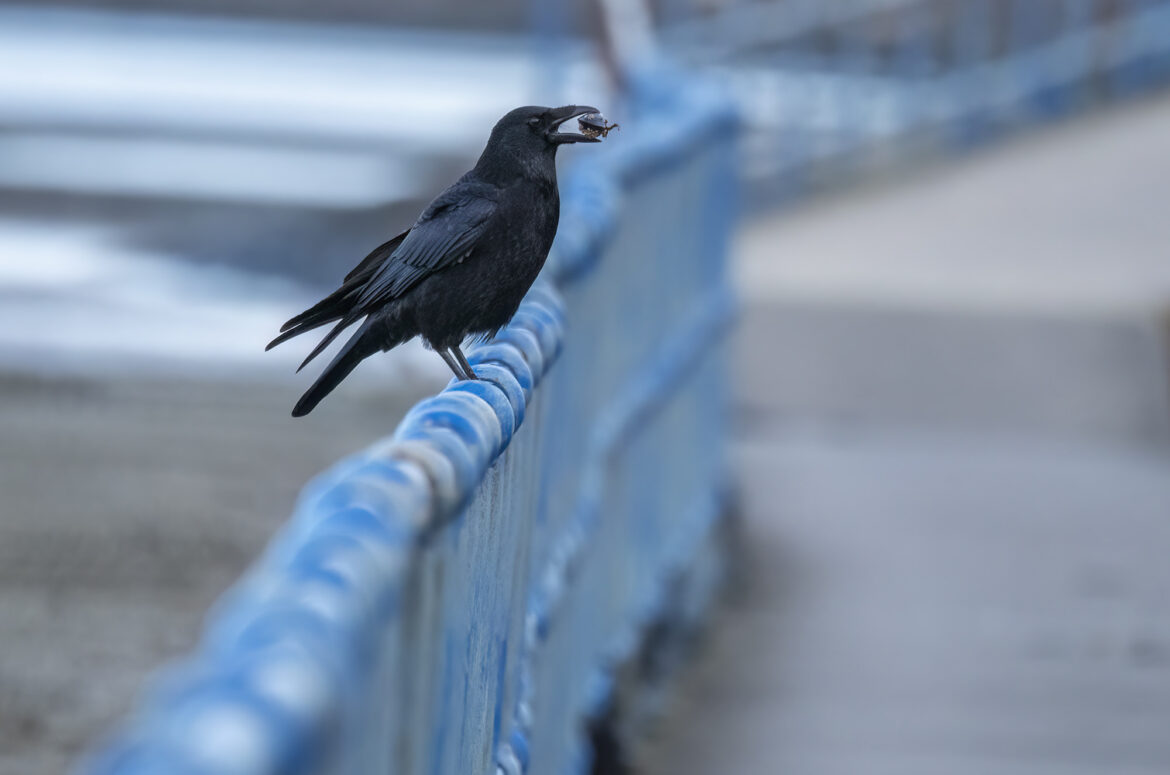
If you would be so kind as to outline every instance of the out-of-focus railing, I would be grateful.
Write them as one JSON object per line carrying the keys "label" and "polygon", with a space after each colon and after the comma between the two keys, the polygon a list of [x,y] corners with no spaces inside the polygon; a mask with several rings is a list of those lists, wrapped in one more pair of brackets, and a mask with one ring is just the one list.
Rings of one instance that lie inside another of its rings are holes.
{"label": "out-of-focus railing", "polygon": [[793,193],[826,168],[833,175],[933,149],[944,153],[979,143],[1005,129],[1060,117],[1084,106],[1132,95],[1166,83],[1170,76],[1170,2],[1166,0],[852,0],[834,3],[817,0],[730,0],[711,10],[707,4],[677,0],[663,25],[664,42],[670,52],[693,65],[721,71],[742,108],[745,120],[745,185],[757,205]]}
{"label": "out-of-focus railing", "polygon": [[82,767],[86,773],[128,774],[392,773],[398,775],[582,772],[591,759],[586,726],[611,704],[617,670],[632,660],[650,630],[685,632],[698,618],[720,574],[718,543],[709,539],[724,507],[725,372],[723,335],[733,309],[724,262],[735,203],[735,114],[721,93],[655,69],[635,78],[630,108],[604,153],[577,168],[564,184],[561,228],[548,269],[508,328],[470,356],[483,380],[457,383],[413,408],[393,436],[338,464],[305,487],[292,519],[242,581],[216,606],[197,652],[162,676],[133,718]]}

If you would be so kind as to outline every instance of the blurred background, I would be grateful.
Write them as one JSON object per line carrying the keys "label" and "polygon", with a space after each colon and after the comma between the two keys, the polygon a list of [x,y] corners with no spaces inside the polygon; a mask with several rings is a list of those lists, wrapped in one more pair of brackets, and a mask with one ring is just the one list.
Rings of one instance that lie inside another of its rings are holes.
{"label": "blurred background", "polygon": [[281,323],[327,290],[370,249],[409,225],[426,201],[473,163],[494,120],[517,104],[591,103],[623,122],[616,60],[663,55],[726,88],[743,111],[741,228],[732,268],[744,300],[730,377],[735,384],[733,461],[747,537],[745,587],[719,619],[670,716],[636,754],[646,773],[1160,773],[1170,771],[1170,338],[1170,60],[1170,4],[1148,0],[708,0],[478,3],[46,0],[35,5],[0,3],[0,759],[0,773],[55,773],[129,708],[150,670],[190,647],[206,609],[264,545],[310,474],[389,431],[411,402],[447,383],[446,366],[417,347],[369,361],[311,417],[293,423],[287,412],[313,375],[292,375],[308,344],[261,352]]}

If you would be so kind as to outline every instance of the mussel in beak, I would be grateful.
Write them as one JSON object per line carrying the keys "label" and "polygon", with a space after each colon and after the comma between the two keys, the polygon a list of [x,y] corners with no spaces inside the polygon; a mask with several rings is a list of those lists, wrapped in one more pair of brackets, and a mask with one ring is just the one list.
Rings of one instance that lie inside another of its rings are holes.
{"label": "mussel in beak", "polygon": [[588,138],[607,137],[609,132],[620,128],[620,125],[616,123],[609,123],[605,117],[599,113],[590,113],[578,117],[578,127],[580,132]]}

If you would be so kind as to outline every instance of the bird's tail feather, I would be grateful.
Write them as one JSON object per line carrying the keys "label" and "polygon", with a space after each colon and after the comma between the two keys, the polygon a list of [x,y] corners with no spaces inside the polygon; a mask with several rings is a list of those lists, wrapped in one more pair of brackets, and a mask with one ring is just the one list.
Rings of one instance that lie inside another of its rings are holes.
{"label": "bird's tail feather", "polygon": [[[384,348],[385,342],[376,339],[369,333],[376,321],[369,317],[346,343],[313,384],[298,401],[292,412],[292,417],[300,417],[307,414],[348,376],[359,363],[367,357]],[[335,328],[331,335],[335,336],[339,329]]]}
{"label": "bird's tail feather", "polygon": [[339,317],[350,308],[353,304],[346,304],[347,297],[353,294],[352,289],[341,287],[308,309],[285,322],[281,327],[281,332],[285,332],[295,327],[300,327],[305,324],[318,324]]}
{"label": "bird's tail feather", "polygon": [[337,318],[320,321],[312,325],[297,328],[283,332],[276,337],[265,346],[265,351],[268,351],[288,340],[297,336],[334,321]]}
{"label": "bird's tail feather", "polygon": [[[409,229],[372,250],[345,278],[341,287],[308,309],[285,322],[280,329],[281,333],[266,346],[266,351],[296,336],[352,315],[356,301],[365,285],[373,276],[379,268],[394,252],[408,234]],[[350,321],[357,320],[355,315]]]}
{"label": "bird's tail feather", "polygon": [[[334,339],[344,330],[354,323],[360,315],[354,315],[350,314],[342,318],[314,348],[305,358],[297,369],[297,374],[331,344]],[[367,328],[364,324],[361,330],[359,328],[359,334]]]}
{"label": "bird's tail feather", "polygon": [[265,346],[265,351],[269,350],[292,338],[343,318],[352,311],[354,294],[349,290],[341,289],[304,312],[286,322],[281,328],[281,333]]}

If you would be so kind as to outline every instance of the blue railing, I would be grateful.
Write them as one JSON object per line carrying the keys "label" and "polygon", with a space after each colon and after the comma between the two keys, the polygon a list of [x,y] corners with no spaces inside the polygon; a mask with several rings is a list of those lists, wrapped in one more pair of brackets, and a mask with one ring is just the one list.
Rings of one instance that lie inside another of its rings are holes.
{"label": "blue railing", "polygon": [[[845,3],[816,0],[730,0],[713,13],[685,12],[663,32],[668,49],[695,66],[719,70],[742,108],[745,121],[745,184],[756,206],[798,193],[824,171],[833,179],[907,156],[917,159],[930,150],[945,154],[992,139],[1005,130],[1065,116],[1082,107],[1137,94],[1170,81],[1170,0],[851,0]],[[688,1],[680,0],[670,6],[685,9]]]}
{"label": "blue railing", "polygon": [[617,668],[630,660],[650,625],[694,621],[720,574],[716,543],[707,540],[724,508],[723,442],[726,420],[724,334],[733,309],[724,262],[735,204],[735,115],[718,93],[659,70],[637,77],[621,134],[565,181],[561,229],[547,270],[506,330],[470,356],[483,380],[457,383],[412,409],[392,436],[334,466],[305,487],[292,518],[241,582],[215,607],[196,653],[161,677],[131,720],[82,767],[92,774],[347,773],[404,775],[583,772],[591,759],[585,725],[610,703]]}

